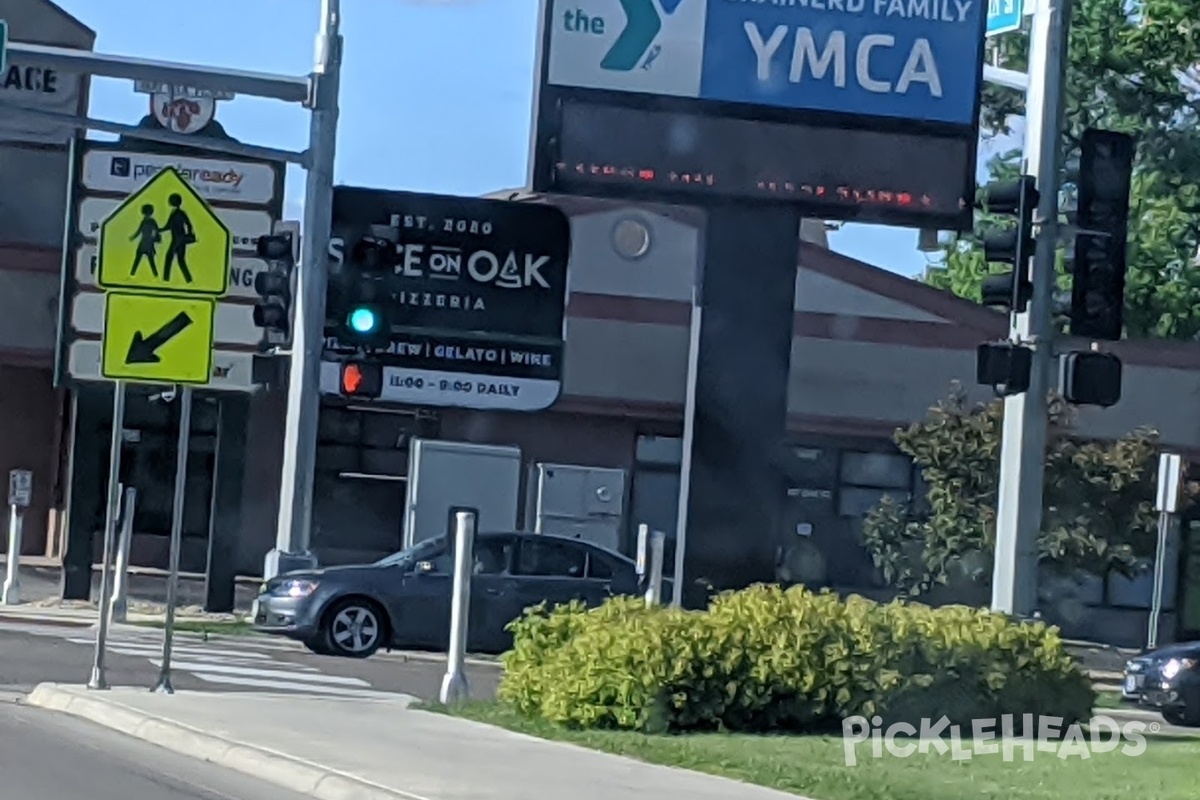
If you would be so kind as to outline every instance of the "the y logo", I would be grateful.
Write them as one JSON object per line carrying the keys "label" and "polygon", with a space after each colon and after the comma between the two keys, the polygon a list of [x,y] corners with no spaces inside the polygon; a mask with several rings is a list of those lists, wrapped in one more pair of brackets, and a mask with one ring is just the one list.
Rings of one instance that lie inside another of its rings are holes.
{"label": "the y logo", "polygon": [[[625,72],[633,70],[647,53],[661,30],[662,22],[653,0],[619,0],[626,19],[626,24],[611,48],[601,62],[601,68],[608,71]],[[683,0],[660,0],[665,13],[669,15],[677,10]]]}

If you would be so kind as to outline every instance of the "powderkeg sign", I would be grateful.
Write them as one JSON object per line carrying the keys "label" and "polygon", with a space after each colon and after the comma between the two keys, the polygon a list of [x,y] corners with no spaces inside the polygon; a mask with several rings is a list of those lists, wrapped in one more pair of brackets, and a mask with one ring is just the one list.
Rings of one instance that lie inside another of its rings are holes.
{"label": "powderkeg sign", "polygon": [[[391,303],[392,342],[383,360],[385,381],[380,400],[419,405],[526,411],[544,410],[556,401],[561,390],[567,264],[570,247],[570,224],[561,210],[547,205],[335,186],[330,249],[331,270],[336,271],[347,261],[355,243],[366,236],[389,243],[393,254],[388,290]],[[321,384],[323,393],[338,394],[338,359],[353,353],[340,348],[330,320]]]}

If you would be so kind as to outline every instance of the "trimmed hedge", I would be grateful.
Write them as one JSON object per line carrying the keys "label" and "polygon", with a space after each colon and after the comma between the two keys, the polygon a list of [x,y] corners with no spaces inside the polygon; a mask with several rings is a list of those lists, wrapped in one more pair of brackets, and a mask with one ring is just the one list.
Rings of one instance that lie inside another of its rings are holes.
{"label": "trimmed hedge", "polygon": [[639,598],[615,598],[590,611],[577,602],[553,609],[537,606],[510,624],[515,647],[503,656],[505,671],[498,696],[524,714],[575,727],[628,729],[654,732],[715,729],[749,731],[823,729],[853,715],[882,716],[886,723],[948,717],[953,724],[1014,714],[1018,728],[1023,714],[1059,716],[1067,723],[1089,719],[1095,699],[1089,679],[1077,669],[1054,628],[1042,624],[1017,623],[989,611],[959,606],[935,608],[898,601],[881,605],[857,596],[843,600],[833,592],[760,585],[716,597],[705,612],[646,607]]}

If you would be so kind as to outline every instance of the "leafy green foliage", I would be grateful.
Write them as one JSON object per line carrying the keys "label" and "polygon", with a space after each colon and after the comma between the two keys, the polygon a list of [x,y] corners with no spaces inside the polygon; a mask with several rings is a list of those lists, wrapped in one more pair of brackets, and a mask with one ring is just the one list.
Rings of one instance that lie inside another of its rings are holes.
{"label": "leafy green foliage", "polygon": [[[1003,401],[971,406],[957,386],[947,398],[931,408],[925,419],[895,433],[895,443],[921,470],[929,492],[921,510],[886,501],[869,513],[864,525],[864,542],[889,583],[916,594],[936,583],[990,579],[994,548]],[[1081,570],[1100,575],[1112,569],[1129,574],[1154,548],[1157,516],[1153,508],[1158,452],[1155,432],[1143,428],[1113,442],[1090,441],[1069,435],[1071,409],[1052,401],[1050,414],[1051,434],[1046,456],[1043,525],[1037,548],[1042,562],[1066,574]]]}
{"label": "leafy green foliage", "polygon": [[535,607],[511,624],[515,648],[504,656],[505,670],[498,697],[523,714],[571,727],[626,729],[653,732],[697,730],[779,731],[819,729],[856,715],[880,715],[889,722],[947,718],[953,723],[1025,714],[1062,716],[1069,722],[1088,718],[1095,698],[1089,680],[1077,670],[1054,628],[1041,624],[1019,624],[985,610],[953,605],[936,609],[897,600],[884,606],[856,596],[843,600],[832,592],[759,585],[717,596],[703,613],[662,607],[648,609],[637,599],[617,598],[592,611],[577,603],[555,608]]}
{"label": "leafy green foliage", "polygon": [[[1200,241],[1200,121],[1193,93],[1200,85],[1182,78],[1200,61],[1200,28],[1197,3],[1178,0],[1081,0],[1074,5],[1069,51],[1064,146],[1068,167],[1077,165],[1079,140],[1085,128],[1096,127],[1133,134],[1138,139],[1137,171],[1131,194],[1130,242],[1126,297],[1126,332],[1129,337],[1191,339],[1200,334],[1200,270],[1190,268]],[[941,265],[930,268],[926,281],[977,302],[980,280],[988,271],[974,238],[947,245]],[[1022,94],[1009,89],[988,85],[984,92],[981,123],[986,131],[1009,132],[1012,118],[1024,114]],[[1010,69],[1027,69],[1028,35],[1010,34],[996,38],[1001,63]],[[1019,168],[1020,152],[1015,150],[993,159],[988,166],[991,181],[1010,178]],[[1060,287],[1070,286],[1060,262]],[[990,227],[985,216],[980,228]]]}

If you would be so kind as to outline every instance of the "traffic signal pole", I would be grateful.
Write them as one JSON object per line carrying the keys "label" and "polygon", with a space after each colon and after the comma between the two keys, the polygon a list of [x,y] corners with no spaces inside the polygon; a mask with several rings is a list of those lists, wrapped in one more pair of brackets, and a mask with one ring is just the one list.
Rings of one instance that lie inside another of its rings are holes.
{"label": "traffic signal pole", "polygon": [[265,556],[264,577],[269,578],[288,570],[316,566],[310,548],[317,438],[320,409],[320,369],[324,343],[325,306],[338,112],[338,99],[342,53],[339,0],[322,0],[321,24],[316,39],[309,151],[300,263],[296,271],[296,298],[292,336],[276,546]]}
{"label": "traffic signal pole", "polygon": [[1024,174],[1035,176],[1040,197],[1036,220],[1039,227],[1031,270],[1032,295],[1026,312],[1013,315],[1009,339],[1034,347],[1029,390],[1005,399],[997,512],[992,607],[995,611],[1026,617],[1037,609],[1037,541],[1042,522],[1045,456],[1047,440],[1047,398],[1052,372],[1052,308],[1055,285],[1062,128],[1067,41],[1072,0],[1037,0],[1030,37],[1029,80],[1026,94]]}

